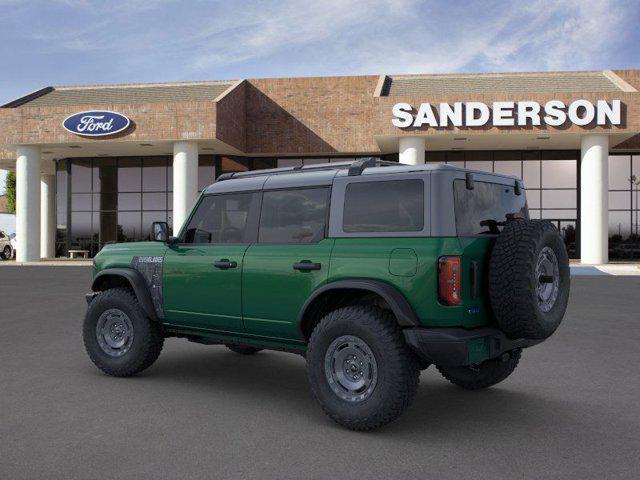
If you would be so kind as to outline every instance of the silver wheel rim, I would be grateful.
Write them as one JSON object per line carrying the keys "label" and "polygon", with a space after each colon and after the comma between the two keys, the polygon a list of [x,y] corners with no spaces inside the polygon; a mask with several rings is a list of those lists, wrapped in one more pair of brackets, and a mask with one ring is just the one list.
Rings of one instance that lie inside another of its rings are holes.
{"label": "silver wheel rim", "polygon": [[342,399],[349,402],[362,402],[372,394],[377,382],[378,372],[376,360],[370,347],[360,338],[346,334],[334,340],[329,347],[325,355],[325,373],[327,381],[335,394]]}
{"label": "silver wheel rim", "polygon": [[129,317],[122,310],[115,308],[104,311],[99,318],[96,327],[96,335],[99,346],[108,355],[114,357],[120,357],[128,352],[131,347],[134,336],[134,332],[132,323]]}
{"label": "silver wheel rim", "polygon": [[8,246],[4,248],[3,253],[3,258],[7,260],[11,258],[11,250]]}
{"label": "silver wheel rim", "polygon": [[544,247],[539,253],[536,265],[535,276],[536,292],[538,304],[541,310],[546,313],[550,311],[555,304],[559,291],[559,267],[557,258],[554,251],[549,247]]}

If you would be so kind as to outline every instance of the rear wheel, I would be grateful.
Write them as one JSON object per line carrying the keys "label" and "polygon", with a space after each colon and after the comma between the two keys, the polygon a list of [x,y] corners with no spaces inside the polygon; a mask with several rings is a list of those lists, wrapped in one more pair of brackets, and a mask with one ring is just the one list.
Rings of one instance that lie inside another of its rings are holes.
{"label": "rear wheel", "polygon": [[148,318],[140,306],[133,292],[124,288],[108,289],[96,297],[89,306],[84,320],[83,337],[86,350],[90,358],[97,367],[105,373],[112,376],[131,376],[144,370],[153,364],[162,350],[164,339],[161,326]]}
{"label": "rear wheel", "polygon": [[419,380],[419,366],[416,358],[406,345],[393,315],[387,311],[372,306],[355,305],[338,309],[326,315],[315,328],[310,339],[307,352],[308,373],[311,387],[314,396],[328,416],[341,425],[349,429],[365,431],[380,427],[398,418],[410,404],[416,393]]}
{"label": "rear wheel", "polygon": [[490,387],[506,379],[515,369],[519,362],[521,354],[521,349],[517,349],[504,354],[499,358],[486,361],[481,364],[476,366],[454,367],[449,367],[437,366],[438,371],[450,382],[462,388],[469,390],[476,390]]}
{"label": "rear wheel", "polygon": [[2,259],[6,260],[10,260],[12,256],[11,246],[6,245],[2,251]]}
{"label": "rear wheel", "polygon": [[262,350],[263,349],[255,347],[240,345],[230,344],[226,344],[226,347],[230,350],[236,353],[244,355],[251,355],[256,353]]}

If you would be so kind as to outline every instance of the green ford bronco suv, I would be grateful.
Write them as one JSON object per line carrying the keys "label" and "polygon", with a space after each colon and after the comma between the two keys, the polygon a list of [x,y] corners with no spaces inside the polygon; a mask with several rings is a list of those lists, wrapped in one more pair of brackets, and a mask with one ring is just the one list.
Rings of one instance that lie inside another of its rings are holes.
{"label": "green ford bronco suv", "polygon": [[524,185],[513,177],[465,170],[446,165],[411,166],[366,159],[351,162],[226,174],[202,192],[180,233],[170,238],[167,223],[153,223],[154,242],[109,244],[95,257],[95,272],[82,334],[90,359],[107,375],[130,376],[148,368],[158,357],[166,337],[180,337],[203,344],[223,344],[238,354],[254,354],[262,349],[284,350],[305,355],[312,393],[329,417],[354,431],[375,429],[397,418],[409,406],[417,390],[420,370],[433,364],[447,380],[465,389],[486,388],[507,378],[517,366],[522,350],[543,341],[558,328],[567,307],[570,283],[567,251],[558,231],[550,222],[529,220]]}

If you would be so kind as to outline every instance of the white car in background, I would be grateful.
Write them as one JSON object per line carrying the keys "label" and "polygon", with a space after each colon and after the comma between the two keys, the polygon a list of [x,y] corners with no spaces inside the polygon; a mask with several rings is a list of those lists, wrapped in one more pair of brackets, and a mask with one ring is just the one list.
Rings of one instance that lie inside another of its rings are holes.
{"label": "white car in background", "polygon": [[14,257],[15,249],[15,233],[11,236],[3,231],[0,231],[0,258],[3,260],[9,260]]}

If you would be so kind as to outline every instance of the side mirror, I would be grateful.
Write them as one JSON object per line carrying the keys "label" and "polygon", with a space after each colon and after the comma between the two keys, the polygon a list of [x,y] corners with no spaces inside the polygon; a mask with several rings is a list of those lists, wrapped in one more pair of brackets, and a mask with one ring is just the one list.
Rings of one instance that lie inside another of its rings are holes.
{"label": "side mirror", "polygon": [[169,239],[169,227],[167,222],[152,222],[152,237],[154,241],[158,241],[166,243]]}

